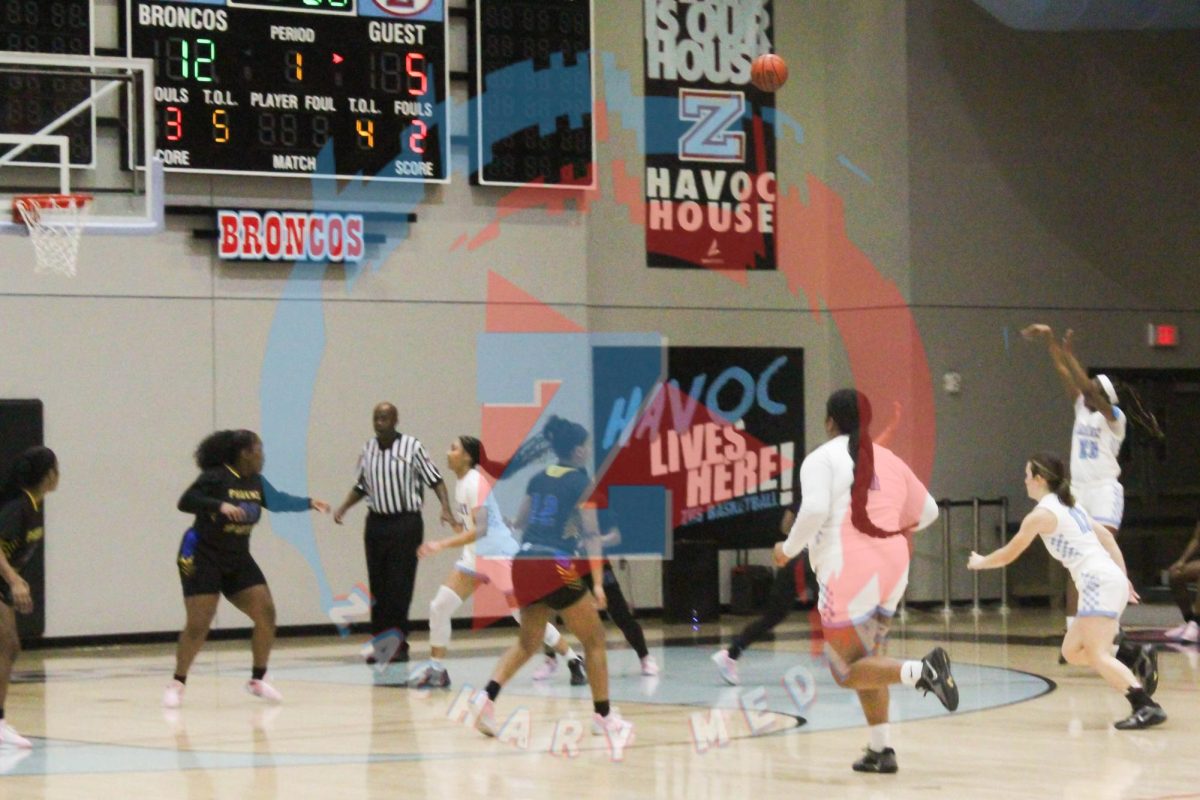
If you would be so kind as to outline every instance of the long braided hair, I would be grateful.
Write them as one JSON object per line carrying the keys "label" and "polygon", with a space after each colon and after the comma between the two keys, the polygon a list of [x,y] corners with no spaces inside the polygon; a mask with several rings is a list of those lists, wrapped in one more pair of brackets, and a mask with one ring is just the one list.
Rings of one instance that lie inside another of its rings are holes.
{"label": "long braided hair", "polygon": [[827,416],[832,419],[840,433],[849,435],[848,450],[854,464],[854,474],[851,492],[851,520],[855,528],[868,536],[883,538],[899,535],[904,531],[889,531],[880,528],[873,523],[867,512],[867,496],[875,476],[873,443],[869,431],[872,418],[871,404],[865,394],[854,389],[841,389],[831,394],[827,402]]}

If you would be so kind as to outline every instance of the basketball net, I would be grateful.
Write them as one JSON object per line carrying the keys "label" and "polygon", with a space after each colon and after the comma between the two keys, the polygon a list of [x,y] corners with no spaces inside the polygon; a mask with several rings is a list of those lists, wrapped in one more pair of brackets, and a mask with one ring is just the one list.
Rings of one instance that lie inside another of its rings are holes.
{"label": "basketball net", "polygon": [[35,251],[37,273],[75,276],[79,245],[84,220],[90,210],[92,197],[86,195],[62,194],[58,195],[32,195],[15,197],[13,201],[14,209],[28,229]]}

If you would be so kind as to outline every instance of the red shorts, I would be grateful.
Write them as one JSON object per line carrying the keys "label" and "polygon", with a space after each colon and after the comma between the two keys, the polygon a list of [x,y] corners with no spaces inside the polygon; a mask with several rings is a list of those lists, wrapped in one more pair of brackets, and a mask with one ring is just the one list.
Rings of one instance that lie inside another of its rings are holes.
{"label": "red shorts", "polygon": [[590,570],[589,560],[563,557],[518,557],[513,560],[512,575],[514,594],[519,606],[524,608],[536,603],[542,603],[557,611],[571,607],[590,591],[582,579]]}

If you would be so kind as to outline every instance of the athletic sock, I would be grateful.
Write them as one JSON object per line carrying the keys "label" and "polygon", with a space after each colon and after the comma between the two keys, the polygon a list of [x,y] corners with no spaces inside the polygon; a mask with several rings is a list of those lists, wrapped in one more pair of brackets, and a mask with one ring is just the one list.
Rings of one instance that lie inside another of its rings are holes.
{"label": "athletic sock", "polygon": [[267,667],[258,667],[256,666],[252,668],[252,680],[263,680],[267,671]]}
{"label": "athletic sock", "polygon": [[429,662],[429,666],[435,670],[444,670],[443,666],[439,659],[434,657],[430,657]]}
{"label": "athletic sock", "polygon": [[186,685],[187,677],[186,675],[174,674],[173,678],[180,683]]}
{"label": "athletic sock", "polygon": [[501,685],[494,680],[488,682],[485,688],[485,692],[490,700],[495,701],[501,690]]}
{"label": "athletic sock", "polygon": [[890,731],[888,723],[883,723],[869,726],[869,746],[871,750],[877,753],[881,753],[890,746]]}
{"label": "athletic sock", "polygon": [[906,686],[915,687],[921,677],[923,669],[923,662],[919,660],[907,660],[902,663],[901,668],[901,683]]}
{"label": "athletic sock", "polygon": [[595,713],[603,717],[609,716],[611,709],[609,700],[605,700],[601,701],[594,701],[594,707]]}
{"label": "athletic sock", "polygon": [[565,657],[568,661],[572,661],[581,658],[573,648],[569,647]]}
{"label": "athletic sock", "polygon": [[4,720],[4,708],[0,706],[0,720]]}
{"label": "athletic sock", "polygon": [[1130,687],[1126,693],[1126,697],[1131,704],[1133,712],[1135,712],[1144,707],[1152,707],[1156,705],[1142,687]]}
{"label": "athletic sock", "polygon": [[735,640],[728,649],[728,655],[730,659],[737,660],[745,649],[739,640]]}

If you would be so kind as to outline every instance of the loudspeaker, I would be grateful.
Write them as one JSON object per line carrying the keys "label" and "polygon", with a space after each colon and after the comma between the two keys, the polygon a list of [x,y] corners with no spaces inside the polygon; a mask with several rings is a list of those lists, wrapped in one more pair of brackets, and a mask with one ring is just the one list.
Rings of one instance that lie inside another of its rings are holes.
{"label": "loudspeaker", "polygon": [[663,562],[663,616],[665,622],[679,622],[688,623],[717,621],[720,615],[718,546],[714,540],[685,541],[674,542],[673,560]]}
{"label": "loudspeaker", "polygon": [[[0,502],[7,502],[17,496],[10,482],[12,466],[18,456],[28,448],[43,444],[43,403],[39,400],[0,400],[0,496]],[[45,563],[44,556],[49,537],[44,537],[40,546],[22,570],[21,575],[29,584],[34,604],[34,611],[29,615],[17,613],[18,633],[21,639],[40,638],[45,632]],[[47,514],[47,529],[49,529],[49,514]]]}
{"label": "loudspeaker", "polygon": [[730,611],[736,615],[749,615],[762,610],[766,605],[774,578],[774,571],[768,566],[742,564],[733,568],[731,575],[731,598]]}

